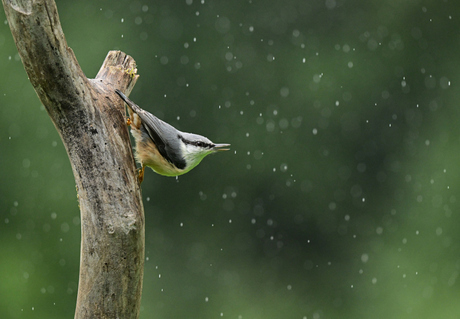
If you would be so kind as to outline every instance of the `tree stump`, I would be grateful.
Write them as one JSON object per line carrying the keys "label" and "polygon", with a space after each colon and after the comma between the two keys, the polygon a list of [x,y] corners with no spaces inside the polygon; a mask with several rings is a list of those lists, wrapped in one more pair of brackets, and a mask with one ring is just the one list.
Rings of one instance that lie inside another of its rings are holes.
{"label": "tree stump", "polygon": [[125,119],[124,105],[115,93],[116,89],[129,93],[137,81],[135,62],[131,57],[119,51],[110,51],[95,79],[87,79],[80,67],[72,50],[68,47],[61,26],[55,2],[51,0],[2,0],[8,22],[25,69],[34,88],[61,137],[69,157],[74,175],[81,214],[82,236],[79,285],[75,318],[138,318],[141,299],[145,242],[143,205],[130,141]]}

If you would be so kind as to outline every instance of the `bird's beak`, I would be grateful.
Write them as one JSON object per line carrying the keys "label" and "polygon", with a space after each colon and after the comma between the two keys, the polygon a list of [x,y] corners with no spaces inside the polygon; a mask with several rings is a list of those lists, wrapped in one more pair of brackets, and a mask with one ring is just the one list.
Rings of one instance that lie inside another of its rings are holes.
{"label": "bird's beak", "polygon": [[231,149],[227,148],[231,145],[229,144],[215,144],[213,148],[211,149],[214,151],[226,151]]}

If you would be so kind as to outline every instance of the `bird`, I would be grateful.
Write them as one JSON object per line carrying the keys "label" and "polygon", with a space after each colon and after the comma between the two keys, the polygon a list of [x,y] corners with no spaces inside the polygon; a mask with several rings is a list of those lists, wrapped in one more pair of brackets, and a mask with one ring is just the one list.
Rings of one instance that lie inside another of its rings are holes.
{"label": "bird", "polygon": [[207,155],[221,151],[228,151],[230,144],[216,144],[207,138],[201,135],[183,132],[178,130],[171,125],[161,120],[149,112],[142,109],[119,90],[114,90],[118,95],[128,106],[128,111],[129,117],[126,122],[131,128],[131,132],[135,141],[134,154],[136,159],[141,165],[139,172],[139,182],[143,183],[145,167],[149,167],[155,172],[164,176],[178,176],[187,173],[198,165]]}

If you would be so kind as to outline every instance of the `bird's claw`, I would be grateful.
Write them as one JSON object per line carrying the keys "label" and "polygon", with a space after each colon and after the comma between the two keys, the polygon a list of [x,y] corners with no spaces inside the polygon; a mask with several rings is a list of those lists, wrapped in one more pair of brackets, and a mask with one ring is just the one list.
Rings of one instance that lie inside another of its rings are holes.
{"label": "bird's claw", "polygon": [[138,169],[138,173],[139,183],[140,185],[143,181],[144,177],[145,166],[143,165],[142,167]]}

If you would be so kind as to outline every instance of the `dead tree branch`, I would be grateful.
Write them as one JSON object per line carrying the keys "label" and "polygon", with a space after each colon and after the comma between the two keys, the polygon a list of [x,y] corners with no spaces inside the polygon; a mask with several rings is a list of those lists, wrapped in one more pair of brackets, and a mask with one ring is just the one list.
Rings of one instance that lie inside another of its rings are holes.
{"label": "dead tree branch", "polygon": [[138,318],[141,297],[144,257],[144,211],[129,136],[124,117],[124,106],[114,93],[116,88],[129,93],[137,80],[135,61],[124,53],[116,51],[109,52],[104,63],[95,79],[87,79],[80,67],[73,52],[67,45],[54,0],[2,0],[11,31],[26,71],[35,90],[60,135],[69,156],[77,187],[81,216],[82,234],[80,276],[75,318]]}

